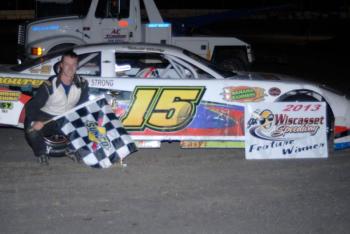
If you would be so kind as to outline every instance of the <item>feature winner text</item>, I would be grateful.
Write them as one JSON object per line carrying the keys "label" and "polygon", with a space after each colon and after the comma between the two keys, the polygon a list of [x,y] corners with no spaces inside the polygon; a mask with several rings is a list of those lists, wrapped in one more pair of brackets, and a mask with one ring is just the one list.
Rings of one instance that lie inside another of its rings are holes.
{"label": "feature winner text", "polygon": [[270,143],[266,144],[253,144],[249,146],[249,152],[259,152],[266,151],[274,149],[281,148],[283,155],[287,155],[296,154],[307,151],[311,150],[315,150],[323,148],[326,146],[324,143],[319,143],[302,146],[298,146],[294,145],[294,140],[289,140],[287,141],[271,141]]}

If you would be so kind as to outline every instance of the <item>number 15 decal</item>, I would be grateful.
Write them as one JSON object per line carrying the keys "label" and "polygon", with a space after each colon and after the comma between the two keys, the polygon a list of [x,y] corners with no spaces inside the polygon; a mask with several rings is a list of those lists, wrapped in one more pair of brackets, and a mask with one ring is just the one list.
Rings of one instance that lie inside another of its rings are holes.
{"label": "number 15 decal", "polygon": [[183,128],[190,122],[194,115],[196,110],[196,107],[199,103],[205,91],[205,87],[136,87],[133,96],[133,101],[126,116],[123,119],[123,125],[130,130],[142,130],[146,127],[156,130],[171,131]]}

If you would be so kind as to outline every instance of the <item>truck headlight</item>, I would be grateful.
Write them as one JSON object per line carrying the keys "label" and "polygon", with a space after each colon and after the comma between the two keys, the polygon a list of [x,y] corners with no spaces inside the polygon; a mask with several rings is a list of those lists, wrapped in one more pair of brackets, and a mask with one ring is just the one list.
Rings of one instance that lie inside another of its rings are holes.
{"label": "truck headlight", "polygon": [[41,56],[43,53],[43,49],[40,47],[32,47],[31,50],[31,54],[35,56]]}

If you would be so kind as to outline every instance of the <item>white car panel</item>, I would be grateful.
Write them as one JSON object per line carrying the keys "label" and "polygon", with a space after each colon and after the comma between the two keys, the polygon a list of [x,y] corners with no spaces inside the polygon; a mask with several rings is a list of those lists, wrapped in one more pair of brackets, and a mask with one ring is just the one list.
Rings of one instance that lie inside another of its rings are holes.
{"label": "white car panel", "polygon": [[[305,96],[316,101],[325,101],[328,105],[328,123],[331,129],[333,120],[336,139],[344,145],[344,141],[350,129],[350,119],[349,100],[344,95],[334,92],[318,84],[302,81],[297,81],[283,75],[254,73],[236,74],[221,70],[197,56],[176,47],[148,44],[100,44],[77,47],[73,50],[80,56],[78,73],[86,79],[89,83],[91,95],[103,93],[108,93],[116,105],[115,110],[117,115],[121,117],[125,126],[136,140],[197,140],[240,141],[244,140],[244,105],[251,102],[272,102],[289,100],[302,101]],[[27,68],[24,63],[13,70],[0,73],[0,88],[15,90],[31,95],[42,81],[55,74],[62,54],[50,54],[36,61],[30,61]]]}

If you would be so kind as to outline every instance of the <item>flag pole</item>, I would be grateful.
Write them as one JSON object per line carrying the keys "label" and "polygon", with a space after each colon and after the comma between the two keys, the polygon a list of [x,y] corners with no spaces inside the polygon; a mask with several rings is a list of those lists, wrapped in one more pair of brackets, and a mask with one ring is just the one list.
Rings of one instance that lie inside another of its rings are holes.
{"label": "flag pole", "polygon": [[[55,120],[56,119],[50,119],[43,122],[43,124],[44,126],[49,123]],[[35,131],[35,129],[31,127],[28,131],[29,133],[33,131]]]}

